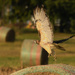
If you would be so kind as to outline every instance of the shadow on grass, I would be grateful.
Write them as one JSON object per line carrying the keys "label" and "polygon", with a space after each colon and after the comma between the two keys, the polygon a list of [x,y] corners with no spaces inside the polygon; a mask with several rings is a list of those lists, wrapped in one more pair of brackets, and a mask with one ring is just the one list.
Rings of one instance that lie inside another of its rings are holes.
{"label": "shadow on grass", "polygon": [[71,54],[75,54],[75,52],[71,51],[67,51],[67,53]]}

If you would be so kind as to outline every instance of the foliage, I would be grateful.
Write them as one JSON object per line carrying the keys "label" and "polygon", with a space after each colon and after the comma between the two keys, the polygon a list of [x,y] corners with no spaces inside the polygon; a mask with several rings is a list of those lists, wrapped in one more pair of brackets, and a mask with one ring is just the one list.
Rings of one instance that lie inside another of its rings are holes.
{"label": "foliage", "polygon": [[[75,9],[74,11],[75,7],[75,1],[73,0],[0,0],[0,14],[1,12],[0,17],[0,19],[4,20],[3,23],[5,23],[5,24],[9,22],[15,23],[15,21],[16,23],[18,19],[18,21],[27,22],[25,21],[30,20],[31,16],[32,16],[33,10],[36,6],[40,6],[40,8],[43,4],[44,6],[45,10],[46,9],[48,16],[49,14],[50,20],[53,24],[53,25],[55,29],[55,24],[56,26],[55,21],[56,19],[60,19],[60,25],[57,29],[57,31],[64,32],[75,32],[75,24],[74,26],[75,20]],[[6,11],[9,7],[10,11],[8,12]],[[5,12],[9,13],[7,14],[9,15],[5,15]]]}
{"label": "foliage", "polygon": [[[65,31],[69,32],[73,30],[70,30],[72,23],[71,25],[71,20],[74,19],[75,19],[74,13],[75,15],[75,9],[74,11],[75,7],[75,1],[73,0],[53,0],[55,1],[51,0],[46,0],[45,4],[47,8],[48,13],[50,17],[53,21],[56,19],[60,18],[61,19],[60,26],[60,32],[64,32]],[[73,19],[70,19],[71,18]]]}

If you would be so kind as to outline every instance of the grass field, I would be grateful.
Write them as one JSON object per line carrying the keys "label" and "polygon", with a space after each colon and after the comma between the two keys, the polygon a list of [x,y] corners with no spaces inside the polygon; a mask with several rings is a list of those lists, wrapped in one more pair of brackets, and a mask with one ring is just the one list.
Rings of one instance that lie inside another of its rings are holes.
{"label": "grass field", "polygon": [[[39,39],[39,38],[37,33],[29,33],[27,34],[26,32],[25,34],[21,34],[16,36],[16,38],[15,42],[7,42],[9,43],[3,42],[5,43],[0,42],[0,67],[20,67],[20,53],[22,44],[24,39]],[[64,47],[67,51],[64,52],[56,49],[55,50],[57,58],[57,59],[56,63],[54,60],[53,62],[53,59],[52,55],[49,59],[49,64],[60,63],[67,64],[75,66],[75,37],[73,37],[73,38],[61,44],[60,45]],[[72,34],[57,33],[55,33],[55,37],[54,40],[57,40],[64,39],[72,35]]]}

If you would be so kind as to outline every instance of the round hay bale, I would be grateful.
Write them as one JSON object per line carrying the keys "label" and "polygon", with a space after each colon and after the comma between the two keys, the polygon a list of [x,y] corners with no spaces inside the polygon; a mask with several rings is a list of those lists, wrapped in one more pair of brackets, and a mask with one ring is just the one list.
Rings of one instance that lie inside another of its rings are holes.
{"label": "round hay bale", "polygon": [[26,40],[28,39],[24,40],[23,45],[22,43],[21,56],[21,66],[25,67],[28,66],[37,65],[41,65],[48,64],[48,54],[45,50],[35,43],[34,44],[34,40]]}
{"label": "round hay bale", "polygon": [[0,27],[0,42],[13,42],[15,39],[15,33],[13,29],[6,27]]}
{"label": "round hay bale", "polygon": [[[43,75],[39,73],[39,72],[43,72],[42,73],[46,72],[55,73],[50,75],[75,75],[75,67],[69,65],[63,64],[49,64],[51,65],[46,65],[36,66],[30,67],[23,69],[11,74],[12,75],[29,75],[27,74],[32,75],[33,72],[33,75],[37,75],[34,73],[37,73],[38,71],[39,74],[38,75]],[[49,75],[49,73],[47,74]],[[45,75],[46,75],[46,74],[45,73]]]}

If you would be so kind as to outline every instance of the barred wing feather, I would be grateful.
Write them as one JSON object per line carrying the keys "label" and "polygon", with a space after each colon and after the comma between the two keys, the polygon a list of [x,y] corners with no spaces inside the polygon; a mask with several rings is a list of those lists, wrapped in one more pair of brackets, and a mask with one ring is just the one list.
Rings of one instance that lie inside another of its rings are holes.
{"label": "barred wing feather", "polygon": [[35,18],[37,30],[40,32],[41,39],[40,37],[40,42],[46,43],[50,42],[48,43],[53,43],[53,33],[52,24],[50,22],[48,17],[42,7],[41,9],[37,7],[34,12],[34,18]]}

